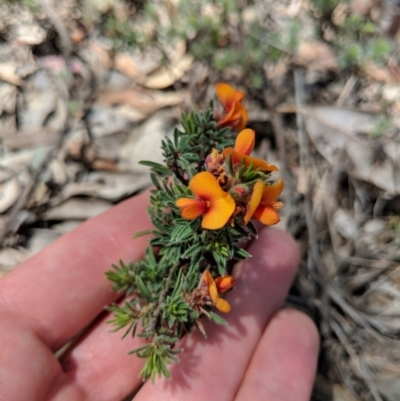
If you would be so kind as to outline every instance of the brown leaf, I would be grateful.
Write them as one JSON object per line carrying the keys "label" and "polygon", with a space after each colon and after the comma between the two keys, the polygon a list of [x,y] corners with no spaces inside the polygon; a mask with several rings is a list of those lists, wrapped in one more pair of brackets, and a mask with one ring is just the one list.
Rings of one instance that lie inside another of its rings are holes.
{"label": "brown leaf", "polygon": [[390,70],[386,67],[382,67],[372,63],[367,63],[362,66],[362,68],[364,73],[371,78],[376,81],[387,83],[391,83],[396,81],[395,78]]}
{"label": "brown leaf", "polygon": [[38,128],[31,129],[27,128],[21,131],[4,131],[0,132],[0,138],[2,139],[2,143],[4,147],[11,150],[22,149],[40,145],[49,145],[54,143],[57,139],[59,135],[56,131],[51,129],[46,128],[36,129]]}
{"label": "brown leaf", "polygon": [[322,42],[314,41],[308,42],[302,42],[299,46],[295,55],[295,63],[301,66],[309,68],[323,71],[334,70],[337,68],[337,60],[335,55],[332,49],[329,45]]}
{"label": "brown leaf", "polygon": [[127,89],[120,91],[104,91],[99,94],[98,100],[99,104],[105,105],[110,106],[108,105],[126,104],[146,115],[150,114],[161,108],[169,106],[174,106],[180,104],[184,98],[184,93],[172,91],[168,92],[146,91],[134,89]]}
{"label": "brown leaf", "polygon": [[[389,157],[389,150],[384,152],[386,157],[382,160],[377,157],[374,142],[361,135],[373,132],[377,122],[376,117],[365,113],[339,108],[327,106],[323,107],[305,107],[298,111],[305,115],[306,128],[309,136],[317,150],[323,155],[330,164],[340,168],[351,176],[371,183],[380,188],[393,194],[400,194],[400,175],[395,173],[398,169],[398,158]],[[393,142],[387,148],[393,148],[398,151],[397,143]]]}
{"label": "brown leaf", "polygon": [[183,56],[180,60],[175,63],[171,63],[169,66],[161,68],[141,82],[142,85],[148,88],[157,89],[161,89],[166,88],[172,85],[177,81],[189,70],[192,65],[194,60],[193,56],[188,54]]}
{"label": "brown leaf", "polygon": [[18,86],[22,85],[22,81],[20,77],[15,73],[17,65],[15,63],[11,63],[11,62],[7,63],[3,62],[4,63],[0,63],[0,80],[2,80],[11,84]]}

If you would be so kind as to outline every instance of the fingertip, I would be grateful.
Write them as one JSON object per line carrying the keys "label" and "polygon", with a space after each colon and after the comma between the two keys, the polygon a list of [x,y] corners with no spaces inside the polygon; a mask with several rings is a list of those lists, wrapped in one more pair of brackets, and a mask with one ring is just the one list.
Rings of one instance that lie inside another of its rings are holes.
{"label": "fingertip", "polygon": [[291,308],[285,308],[278,311],[272,318],[270,324],[274,327],[277,332],[281,332],[285,330],[288,330],[296,336],[296,342],[302,345],[302,347],[309,350],[312,355],[314,355],[318,353],[320,346],[320,336],[316,325],[309,315],[299,310]]}
{"label": "fingertip", "polygon": [[270,321],[259,342],[236,398],[237,401],[244,401],[250,399],[274,400],[278,399],[305,401],[310,399],[316,371],[319,348],[319,336],[315,324],[307,315],[300,311],[292,309],[282,309],[275,313]]}
{"label": "fingertip", "polygon": [[300,254],[299,247],[294,238],[289,234],[281,230],[269,227],[266,227],[260,231],[259,236],[251,245],[248,250],[252,257],[246,262],[253,265],[261,265],[260,268],[266,267],[271,272],[276,272],[285,275],[290,282],[293,279],[297,271],[300,261]]}
{"label": "fingertip", "polygon": [[299,246],[293,236],[286,232],[282,230],[271,227],[264,227],[259,234],[259,239],[260,243],[269,242],[271,247],[276,247],[280,249],[281,255],[288,259],[288,261],[292,261],[294,265],[298,266],[300,259],[300,251]]}

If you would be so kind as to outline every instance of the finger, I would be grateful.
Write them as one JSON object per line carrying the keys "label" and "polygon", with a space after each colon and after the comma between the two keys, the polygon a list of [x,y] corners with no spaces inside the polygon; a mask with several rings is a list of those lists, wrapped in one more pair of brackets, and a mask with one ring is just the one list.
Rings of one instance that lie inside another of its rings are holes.
{"label": "finger", "polygon": [[122,203],[103,214],[83,224],[76,230],[64,236],[8,274],[0,282],[0,312],[11,313],[26,324],[48,345],[53,349],[57,349],[87,325],[105,306],[116,299],[116,294],[111,291],[111,285],[104,273],[120,259],[137,261],[143,254],[148,238],[140,238],[132,241],[132,234],[151,227],[146,212],[148,201],[148,192]]}
{"label": "finger", "polygon": [[254,350],[263,331],[270,318],[282,304],[299,262],[299,254],[297,246],[289,235],[275,229],[266,229],[261,232],[258,240],[250,246],[249,251],[253,256],[251,259],[238,265],[235,272],[237,286],[234,291],[227,297],[232,306],[232,312],[227,315],[228,326],[222,327],[205,321],[208,339],[205,339],[196,331],[181,344],[184,349],[180,363],[172,367],[172,380],[158,380],[155,385],[147,382],[136,397],[134,401],[142,401],[150,399],[174,400],[179,399],[188,399],[228,401],[233,400]]}
{"label": "finger", "polygon": [[111,318],[108,314],[82,338],[76,346],[64,356],[60,360],[63,372],[52,383],[45,401],[67,401],[79,399],[71,395],[84,393],[88,399],[107,401],[118,401],[123,399],[142,383],[139,373],[143,366],[144,361],[133,355],[128,355],[129,351],[144,344],[143,339],[137,337],[133,338],[129,336],[121,340],[122,332],[112,333],[110,324],[105,323]]}
{"label": "finger", "polygon": [[285,309],[278,312],[272,319],[265,331],[257,346],[237,395],[234,401],[246,401],[250,399],[262,401],[284,400],[291,401],[308,401],[311,395],[316,369],[319,346],[319,336],[315,325],[310,318],[301,312],[294,310]]}
{"label": "finger", "polygon": [[[232,400],[256,344],[269,318],[282,304],[297,267],[299,258],[297,246],[290,236],[278,230],[266,229],[260,233],[260,237],[248,250],[254,257],[236,267],[237,285],[229,298],[233,311],[227,315],[228,326],[218,326],[210,322],[205,322],[208,337],[207,341],[196,331],[183,342],[182,346],[185,350],[181,357],[181,362],[172,368],[173,381],[158,380],[155,386],[146,384],[137,397],[144,401],[149,395],[154,399],[194,399],[188,394],[189,388],[202,399]],[[75,379],[88,395],[96,399],[102,395],[101,400],[117,400],[130,393],[140,384],[139,373],[144,362],[134,356],[126,356],[127,351],[141,345],[140,338],[120,340],[121,334],[109,332],[110,326],[103,321],[61,361],[67,375],[52,386],[52,394],[72,391],[78,383],[73,383],[71,377]],[[62,401],[68,398],[57,398],[53,400]]]}
{"label": "finger", "polygon": [[30,401],[43,400],[45,396],[47,388],[51,382],[61,371],[61,367],[53,353],[25,326],[15,320],[13,316],[0,313],[1,328],[0,333],[0,342],[1,346],[0,359],[0,400],[12,401],[29,399]]}

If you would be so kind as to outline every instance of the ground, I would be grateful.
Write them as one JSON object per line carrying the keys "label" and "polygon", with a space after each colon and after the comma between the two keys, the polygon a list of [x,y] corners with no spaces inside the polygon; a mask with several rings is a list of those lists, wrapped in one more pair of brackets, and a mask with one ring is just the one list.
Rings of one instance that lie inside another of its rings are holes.
{"label": "ground", "polygon": [[141,159],[162,160],[157,144],[172,131],[181,113],[195,107],[204,108],[214,97],[214,83],[227,82],[246,93],[244,103],[250,114],[249,126],[257,131],[257,154],[278,166],[285,183],[283,216],[280,226],[293,234],[302,246],[302,265],[287,302],[309,313],[319,327],[323,346],[313,399],[338,401],[399,400],[400,388],[400,344],[399,339],[400,273],[400,144],[400,7],[396,1],[370,0],[248,0],[200,1],[90,0],[57,2],[49,0],[5,1],[0,4],[0,132],[1,144],[0,175],[0,276],[77,225],[150,185],[148,169],[138,164]]}

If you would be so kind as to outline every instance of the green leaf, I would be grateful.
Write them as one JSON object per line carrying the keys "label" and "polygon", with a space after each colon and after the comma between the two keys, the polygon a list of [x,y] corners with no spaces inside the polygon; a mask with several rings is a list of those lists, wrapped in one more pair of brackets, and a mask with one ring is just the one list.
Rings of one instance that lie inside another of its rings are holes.
{"label": "green leaf", "polygon": [[236,258],[240,260],[245,260],[251,257],[251,254],[250,254],[245,250],[241,248],[237,248],[235,255]]}
{"label": "green leaf", "polygon": [[227,321],[218,315],[211,311],[209,313],[208,311],[211,320],[220,325],[226,325],[227,323]]}
{"label": "green leaf", "polygon": [[142,295],[146,298],[148,302],[152,302],[153,300],[153,298],[149,290],[144,283],[142,279],[138,274],[136,277],[136,284]]}
{"label": "green leaf", "polygon": [[155,173],[153,172],[151,172],[150,176],[154,186],[159,190],[161,189],[159,182]]}
{"label": "green leaf", "polygon": [[138,238],[145,235],[149,235],[154,233],[154,230],[142,230],[144,231],[140,231],[134,234],[132,237],[134,239]]}
{"label": "green leaf", "polygon": [[177,243],[185,241],[193,235],[193,229],[189,222],[185,224],[181,224],[176,226],[172,232],[171,237],[171,243]]}
{"label": "green leaf", "polygon": [[159,369],[166,378],[169,379],[171,378],[171,375],[165,363],[160,359],[159,365]]}
{"label": "green leaf", "polygon": [[153,171],[160,174],[165,176],[169,176],[172,175],[172,171],[169,168],[157,163],[149,161],[140,161],[139,164],[146,166],[151,167]]}

